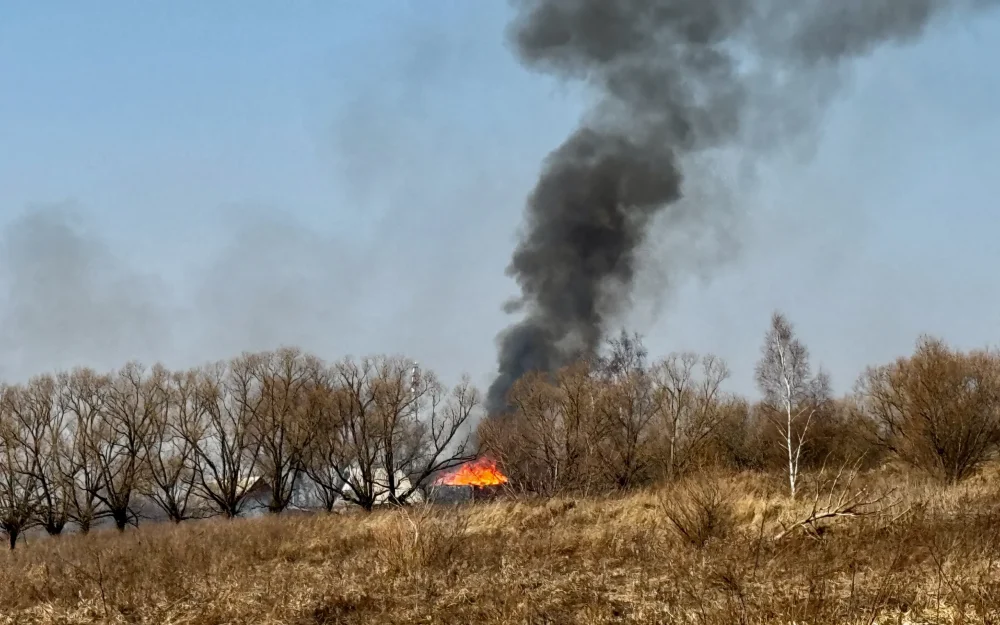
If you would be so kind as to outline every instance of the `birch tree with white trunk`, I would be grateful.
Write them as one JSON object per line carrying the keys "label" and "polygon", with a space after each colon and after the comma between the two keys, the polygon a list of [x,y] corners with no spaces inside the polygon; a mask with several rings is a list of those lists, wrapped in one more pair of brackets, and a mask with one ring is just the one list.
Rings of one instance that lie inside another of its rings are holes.
{"label": "birch tree with white trunk", "polygon": [[830,395],[828,377],[823,371],[813,376],[807,348],[795,335],[792,325],[782,313],[774,312],[762,350],[762,357],[755,369],[756,382],[763,395],[768,414],[780,435],[783,448],[787,455],[787,473],[791,497],[796,496],[803,450],[808,445],[810,429],[819,410]]}

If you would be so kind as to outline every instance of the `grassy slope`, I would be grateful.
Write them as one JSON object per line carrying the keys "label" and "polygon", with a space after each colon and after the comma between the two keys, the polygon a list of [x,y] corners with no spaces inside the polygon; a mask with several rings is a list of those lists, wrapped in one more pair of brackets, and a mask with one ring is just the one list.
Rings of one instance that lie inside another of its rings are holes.
{"label": "grassy slope", "polygon": [[701,548],[687,542],[667,517],[667,511],[678,512],[704,484],[617,498],[494,503],[450,509],[194,523],[176,527],[150,526],[118,536],[114,531],[32,542],[5,556],[0,571],[0,623],[419,623],[898,623],[958,622],[963,610],[970,622],[998,622],[1000,594],[1000,486],[989,478],[944,491],[917,483],[898,481],[902,515],[847,519],[832,524],[819,540],[798,532],[778,542],[772,536],[809,506],[808,496],[796,503],[768,493],[780,492],[781,481],[741,475],[710,480],[723,497],[712,538]]}

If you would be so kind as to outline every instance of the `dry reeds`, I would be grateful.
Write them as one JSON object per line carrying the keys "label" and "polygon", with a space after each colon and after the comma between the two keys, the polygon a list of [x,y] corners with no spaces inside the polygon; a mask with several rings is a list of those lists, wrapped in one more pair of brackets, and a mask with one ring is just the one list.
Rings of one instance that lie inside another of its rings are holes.
{"label": "dry reeds", "polygon": [[503,501],[471,506],[427,507],[359,513],[228,521],[214,520],[53,539],[32,538],[0,563],[0,623],[312,624],[325,623],[759,623],[992,623],[1000,617],[1000,492],[986,478],[948,489],[873,473],[857,475],[851,487],[877,493],[894,488],[900,503],[895,513],[842,517],[819,533],[793,532],[776,541],[781,528],[807,515],[815,503],[807,497],[792,502],[767,475],[710,476],[665,489],[606,498]]}

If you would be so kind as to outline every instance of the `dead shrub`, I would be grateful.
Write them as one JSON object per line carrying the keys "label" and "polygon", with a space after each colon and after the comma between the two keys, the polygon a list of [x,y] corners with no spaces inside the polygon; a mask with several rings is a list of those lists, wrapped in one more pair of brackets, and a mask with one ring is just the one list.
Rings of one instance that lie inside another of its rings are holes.
{"label": "dead shrub", "polygon": [[735,512],[734,499],[729,492],[725,491],[717,480],[701,480],[689,479],[679,484],[661,497],[660,502],[661,507],[672,528],[683,541],[699,549],[704,548],[712,538],[725,538],[735,527]]}
{"label": "dead shrub", "polygon": [[941,340],[925,336],[921,338],[913,355],[880,367],[869,367],[858,382],[858,407],[869,423],[868,435],[902,461],[948,484],[955,484],[976,474],[996,453],[1000,439],[1000,353],[995,350],[979,350],[964,352],[951,348]]}

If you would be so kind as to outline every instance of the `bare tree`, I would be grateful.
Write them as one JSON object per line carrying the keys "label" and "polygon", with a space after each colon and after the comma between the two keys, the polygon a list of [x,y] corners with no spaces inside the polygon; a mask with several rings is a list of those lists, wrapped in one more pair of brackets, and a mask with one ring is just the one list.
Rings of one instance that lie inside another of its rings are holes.
{"label": "bare tree", "polygon": [[558,418],[556,390],[544,374],[531,372],[519,378],[512,386],[507,396],[509,411],[495,415],[490,415],[479,424],[477,435],[481,452],[497,459],[508,479],[508,487],[521,491],[551,494],[560,488],[566,462],[560,448],[557,428],[561,423]]}
{"label": "bare tree", "polygon": [[201,511],[196,508],[193,496],[195,488],[195,446],[189,437],[184,436],[184,424],[203,421],[203,405],[198,399],[199,379],[197,371],[190,371],[169,373],[161,369],[155,369],[150,381],[150,395],[156,397],[155,409],[150,416],[150,435],[143,438],[143,456],[146,463],[146,479],[142,483],[142,494],[155,504],[174,523],[201,516]]}
{"label": "bare tree", "polygon": [[597,360],[597,370],[604,379],[611,379],[628,376],[635,373],[646,373],[647,367],[648,351],[643,343],[641,335],[637,333],[630,335],[623,328],[618,336],[607,341],[607,353]]}
{"label": "bare tree", "polygon": [[319,370],[306,395],[307,406],[305,412],[313,434],[305,447],[303,470],[315,486],[324,509],[330,512],[341,497],[344,485],[341,475],[347,475],[351,466],[348,446],[350,421],[347,417],[353,405],[351,393],[335,383],[336,375],[334,369],[327,367]]}
{"label": "bare tree", "polygon": [[28,450],[21,442],[26,436],[22,430],[23,424],[6,409],[12,403],[9,397],[9,393],[18,393],[18,390],[8,387],[1,390],[0,409],[0,527],[7,536],[10,549],[15,549],[19,537],[35,522],[36,514],[38,487],[32,458]]}
{"label": "bare tree", "polygon": [[76,369],[69,373],[62,373],[57,378],[57,408],[67,421],[69,444],[64,450],[63,462],[69,497],[69,516],[79,527],[81,532],[88,533],[94,522],[108,514],[101,504],[101,492],[104,486],[99,447],[100,431],[111,382],[108,376],[98,374],[90,369]]}
{"label": "bare tree", "polygon": [[860,379],[857,390],[860,406],[873,425],[877,440],[904,461],[948,482],[954,483],[974,473],[995,452],[1000,441],[1000,353],[985,350],[966,353],[952,350],[940,340],[922,336],[914,354],[889,365],[869,369]]}
{"label": "bare tree", "polygon": [[567,490],[585,491],[593,486],[597,453],[594,449],[601,398],[599,384],[595,383],[591,366],[586,362],[581,362],[550,375],[536,372],[523,376],[514,385],[509,393],[510,415],[490,417],[481,423],[478,432],[481,448],[499,461],[509,479],[512,488],[546,494]]}
{"label": "bare tree", "polygon": [[746,398],[736,395],[731,395],[719,404],[719,421],[713,433],[711,444],[719,455],[718,460],[735,469],[743,471],[763,468],[764,464],[763,449],[760,424],[755,417],[756,411]]}
{"label": "bare tree", "polygon": [[198,374],[197,410],[183,414],[184,420],[179,428],[194,450],[194,478],[196,491],[200,498],[227,518],[237,517],[245,506],[251,481],[255,476],[259,461],[260,443],[253,431],[253,418],[261,400],[259,390],[254,384],[252,359],[245,356],[226,363],[219,363],[207,367]]}
{"label": "bare tree", "polygon": [[161,367],[156,367],[148,378],[143,367],[136,363],[129,363],[117,372],[110,384],[100,423],[99,436],[96,440],[102,486],[97,497],[107,509],[119,531],[124,531],[128,524],[138,524],[138,519],[132,507],[134,495],[139,492],[145,479],[145,451],[149,448],[157,413],[162,413],[165,399],[163,379],[169,374]]}
{"label": "bare tree", "polygon": [[527,428],[532,434],[528,438],[535,441],[535,448],[543,451],[551,483],[559,490],[566,489],[587,493],[597,484],[600,472],[596,467],[600,461],[595,448],[600,427],[599,411],[602,399],[600,385],[595,383],[592,364],[585,360],[557,372],[552,380],[553,387],[554,410],[549,414],[537,413],[538,421],[527,419]]}
{"label": "bare tree", "polygon": [[782,314],[775,312],[762,349],[762,357],[756,367],[756,382],[763,395],[768,414],[781,436],[781,443],[787,456],[787,473],[791,496],[795,498],[802,452],[808,441],[810,426],[819,408],[829,397],[829,384],[827,376],[821,372],[814,377],[810,366],[808,350],[795,336],[791,325]]}
{"label": "bare tree", "polygon": [[[470,442],[469,422],[473,414],[482,404],[481,394],[466,376],[450,391],[429,374],[425,383],[428,390],[423,401],[419,400],[412,413],[397,413],[393,416],[395,428],[408,434],[387,437],[384,443],[386,466],[395,468],[389,477],[391,502],[399,504],[406,504],[413,495],[421,490],[435,474],[476,458]],[[395,483],[396,471],[408,478],[408,488]]]}
{"label": "bare tree", "polygon": [[480,403],[479,393],[465,379],[448,395],[431,372],[419,373],[414,364],[402,358],[380,357],[365,359],[358,363],[346,359],[335,367],[335,375],[342,392],[338,394],[338,409],[343,428],[346,469],[336,469],[345,485],[342,497],[370,511],[381,500],[396,504],[406,504],[435,473],[453,467],[474,457],[465,428],[471,415]]}
{"label": "bare tree", "polygon": [[66,478],[68,453],[71,443],[67,438],[66,420],[56,404],[57,396],[57,380],[49,374],[32,378],[26,385],[10,387],[3,397],[3,410],[11,419],[11,433],[17,436],[16,443],[24,448],[28,461],[28,468],[37,485],[38,497],[36,509],[39,523],[49,535],[59,535],[69,520],[70,491],[71,485]]}
{"label": "bare tree", "polygon": [[284,348],[277,351],[249,356],[255,385],[259,390],[262,400],[252,405],[254,427],[253,431],[260,449],[261,466],[271,488],[269,511],[280,514],[291,502],[294,489],[304,468],[306,452],[314,432],[306,411],[309,407],[307,394],[320,376],[323,365],[317,358],[303,354],[299,349]]}
{"label": "bare tree", "polygon": [[346,500],[368,510],[374,508],[380,493],[376,480],[378,476],[381,434],[375,415],[377,398],[373,390],[377,383],[371,380],[377,375],[374,363],[368,358],[359,363],[345,359],[335,365],[334,375],[340,391],[333,396],[336,415],[342,429],[342,446],[343,456],[340,464],[333,462],[326,470],[334,470],[344,486],[342,494]]}
{"label": "bare tree", "polygon": [[689,467],[710,442],[712,435],[728,414],[721,403],[728,398],[722,397],[721,386],[729,376],[729,371],[724,361],[712,355],[700,356],[694,353],[670,354],[654,368],[656,401],[662,421],[665,444],[665,471],[667,478],[671,480]]}
{"label": "bare tree", "polygon": [[629,489],[648,472],[652,458],[653,422],[658,409],[653,381],[647,369],[647,352],[638,333],[630,336],[623,330],[617,338],[608,341],[609,353],[599,361],[600,378],[593,381],[599,396],[597,404],[599,417],[595,423],[594,439],[600,442],[593,447],[601,460],[600,465],[617,489]]}

